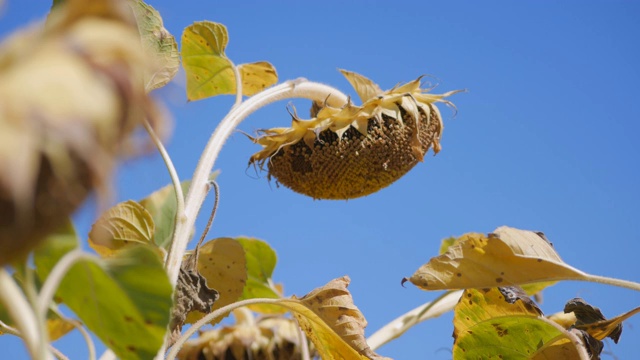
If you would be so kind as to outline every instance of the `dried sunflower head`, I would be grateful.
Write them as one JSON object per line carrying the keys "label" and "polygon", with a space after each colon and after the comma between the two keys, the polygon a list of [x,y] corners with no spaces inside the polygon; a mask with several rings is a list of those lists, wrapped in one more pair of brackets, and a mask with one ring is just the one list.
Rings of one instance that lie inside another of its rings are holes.
{"label": "dried sunflower head", "polygon": [[110,171],[121,148],[130,133],[145,117],[157,119],[154,106],[144,89],[143,75],[149,63],[140,43],[140,39],[126,1],[93,0],[90,7],[83,0],[69,0],[54,9],[45,26],[19,32],[0,45],[0,250],[0,266],[18,258],[34,247],[37,242],[69,220],[69,216],[93,189],[106,190]]}
{"label": "dried sunflower head", "polygon": [[[199,338],[186,342],[178,354],[178,360],[217,360],[221,359],[228,360],[277,360],[300,359],[302,355],[300,343],[301,337],[296,324],[292,319],[282,316],[267,316],[255,319],[250,311],[244,307],[233,311],[238,323],[232,326],[228,326],[201,333]],[[311,342],[307,342],[310,347],[311,356],[315,355]]]}
{"label": "dried sunflower head", "polygon": [[318,199],[351,199],[371,194],[393,183],[421,161],[431,147],[436,154],[440,149],[440,140],[443,128],[441,115],[435,103],[439,102],[452,105],[446,98],[459,91],[454,91],[443,94],[430,94],[428,89],[421,89],[420,78],[384,92],[372,81],[356,73],[341,70],[359,95],[363,104],[359,107],[349,102],[340,109],[315,103],[311,110],[312,120],[300,120],[294,112],[291,127],[261,130],[260,135],[251,139],[264,148],[252,156],[249,163],[258,165],[262,169],[267,165],[269,179],[274,178],[280,183],[299,193]]}

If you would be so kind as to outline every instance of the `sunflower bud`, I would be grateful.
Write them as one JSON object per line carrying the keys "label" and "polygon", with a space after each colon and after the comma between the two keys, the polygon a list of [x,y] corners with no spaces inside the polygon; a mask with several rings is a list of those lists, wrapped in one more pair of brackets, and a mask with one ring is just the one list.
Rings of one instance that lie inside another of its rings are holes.
{"label": "sunflower bud", "polygon": [[443,128],[442,118],[435,103],[440,102],[453,105],[445,98],[459,91],[437,95],[420,88],[420,78],[384,92],[373,82],[357,73],[341,71],[354,87],[363,103],[360,107],[349,102],[341,108],[335,108],[325,104],[314,103],[311,111],[313,119],[303,120],[293,113],[292,127],[261,130],[260,135],[252,140],[263,146],[262,150],[251,156],[249,163],[258,165],[262,169],[267,165],[269,179],[274,178],[280,183],[299,193],[318,199],[350,199],[368,195],[388,186],[400,178],[422,160],[430,148],[436,153],[440,150],[440,140]]}

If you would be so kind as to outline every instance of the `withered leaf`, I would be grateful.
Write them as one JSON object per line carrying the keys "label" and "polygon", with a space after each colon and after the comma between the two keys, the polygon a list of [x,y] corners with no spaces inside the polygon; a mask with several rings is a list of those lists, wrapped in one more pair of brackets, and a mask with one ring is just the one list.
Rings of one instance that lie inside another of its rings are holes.
{"label": "withered leaf", "polygon": [[[182,266],[180,270],[174,296],[174,306],[171,313],[171,319],[169,327],[171,334],[170,343],[173,343],[180,336],[181,330],[190,312],[197,311],[205,314],[209,313],[216,300],[219,298],[219,293],[207,285],[207,280],[201,275],[193,271]],[[183,264],[189,264],[189,261],[184,261]]]}
{"label": "withered leaf", "polygon": [[[344,351],[354,352],[355,358],[370,359],[385,359],[373,351],[366,342],[364,331],[367,321],[354,303],[351,295],[347,288],[350,282],[349,276],[344,277],[333,280],[324,286],[316,289],[296,301],[300,305],[304,305],[306,310],[299,307],[293,312],[301,327],[316,347],[322,358],[326,360],[348,358]],[[339,336],[339,338],[332,338],[332,333]],[[328,325],[328,329],[322,327]],[[284,302],[289,304],[290,300]]]}
{"label": "withered leaf", "polygon": [[583,330],[598,340],[602,340],[607,337],[611,338],[617,344],[622,332],[622,322],[632,316],[636,314],[640,313],[640,307],[635,308],[623,314],[607,320],[602,313],[599,308],[590,305],[580,298],[574,298],[565,304],[564,313],[574,313],[576,319],[575,328]]}
{"label": "withered leaf", "polygon": [[563,280],[588,280],[588,275],[564,263],[547,240],[534,232],[502,226],[488,236],[476,233],[462,235],[457,243],[449,247],[445,253],[432,259],[420,268],[408,280],[417,286],[425,290],[481,288],[510,285],[516,285]]}

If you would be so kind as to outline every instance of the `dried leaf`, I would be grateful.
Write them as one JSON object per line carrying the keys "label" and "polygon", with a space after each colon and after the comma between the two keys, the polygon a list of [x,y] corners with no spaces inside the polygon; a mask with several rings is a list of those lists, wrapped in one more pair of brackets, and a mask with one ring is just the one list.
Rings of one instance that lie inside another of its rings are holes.
{"label": "dried leaf", "polygon": [[323,360],[340,359],[385,359],[372,351],[366,342],[364,331],[367,321],[354,303],[351,295],[347,288],[351,279],[346,276],[341,278],[335,279],[324,286],[314,290],[300,299],[284,300],[280,304],[285,304],[294,311],[294,315],[307,336],[315,345]]}
{"label": "dried leaf", "polygon": [[364,103],[373,98],[383,93],[379,86],[369,79],[357,73],[341,69],[338,70],[345,76],[357,93],[360,98],[362,103]]}
{"label": "dried leaf", "polygon": [[506,285],[517,285],[548,281],[567,280],[588,280],[588,275],[564,263],[548,241],[535,232],[516,229],[504,226],[495,230],[493,234],[486,236],[476,233],[465,234],[459,240],[457,244],[449,247],[446,253],[434,258],[417,270],[415,274],[408,279],[415,285],[425,290],[459,289],[470,288],[483,288]]}
{"label": "dried leaf", "polygon": [[189,264],[189,261],[184,261],[179,274],[174,297],[174,305],[171,311],[171,319],[169,327],[171,334],[169,343],[172,343],[180,337],[182,327],[186,320],[187,314],[193,311],[198,311],[207,314],[218,298],[219,294],[216,290],[209,287],[205,278],[201,275],[185,268],[184,264]]}
{"label": "dried leaf", "polygon": [[177,43],[173,35],[169,33],[163,24],[162,18],[158,12],[151,6],[140,0],[130,0],[129,2],[134,12],[144,49],[156,63],[156,67],[151,67],[144,73],[145,81],[145,87],[147,91],[159,88],[165,85],[174,77],[178,70],[180,64]]}
{"label": "dried leaf", "polygon": [[[242,245],[237,241],[231,238],[217,238],[202,245],[199,252],[198,263],[198,271],[206,280],[208,287],[216,289],[219,293],[219,298],[209,310],[212,311],[234,302],[238,300],[242,294],[247,280],[247,276],[246,259]],[[197,311],[188,314],[186,323],[192,323],[200,319],[205,315],[201,312]]]}
{"label": "dried leaf", "polygon": [[638,307],[618,316],[607,320],[602,313],[599,308],[590,305],[580,298],[575,298],[566,303],[564,313],[573,313],[576,318],[575,329],[583,330],[593,337],[598,340],[602,340],[609,337],[617,344],[622,332],[622,322],[634,315],[640,313],[640,307]]}
{"label": "dried leaf", "polygon": [[132,200],[129,200],[118,204],[106,211],[96,222],[92,227],[90,232],[88,241],[90,246],[99,254],[104,257],[112,256],[117,251],[128,245],[142,244],[153,245],[154,224],[151,216],[142,205]]}
{"label": "dried leaf", "polygon": [[470,289],[465,290],[454,312],[454,337],[453,358],[468,359],[474,358],[531,359],[541,360],[546,359],[589,359],[582,343],[576,337],[553,322],[541,317],[541,312],[530,300],[512,289],[491,288],[482,290]]}
{"label": "dried leaf", "polygon": [[[242,64],[238,66],[242,79],[242,85],[243,95],[250,96],[255,94],[277,83],[278,77],[275,67],[271,63],[264,61]],[[235,84],[234,84],[232,93],[236,93]]]}

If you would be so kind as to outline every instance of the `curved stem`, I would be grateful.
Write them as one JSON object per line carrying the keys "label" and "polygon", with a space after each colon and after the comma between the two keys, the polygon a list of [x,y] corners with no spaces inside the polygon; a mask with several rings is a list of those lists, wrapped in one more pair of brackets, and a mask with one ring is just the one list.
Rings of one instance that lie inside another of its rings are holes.
{"label": "curved stem", "polygon": [[[3,303],[18,331],[19,331],[32,358],[37,359],[43,358],[40,353],[40,343],[46,340],[46,334],[40,334],[39,329],[38,319],[25,296],[5,268],[0,267],[0,303]],[[46,359],[51,359],[51,353],[44,355]]]}
{"label": "curved stem", "polygon": [[[160,138],[157,135],[147,120],[146,119],[143,123],[146,130],[162,158],[168,171],[175,190],[176,200],[176,209],[175,220],[176,224],[184,220],[183,218],[184,210],[184,196],[181,185],[180,180],[174,165]],[[174,233],[172,237],[172,242],[175,235],[175,227],[174,229]]]}
{"label": "curved stem", "polygon": [[636,283],[631,281],[623,280],[619,279],[587,274],[584,280],[609,285],[626,288],[631,289],[636,291],[640,291],[640,283]]}
{"label": "curved stem", "polygon": [[[4,333],[13,335],[18,337],[22,337],[22,334],[16,329],[4,323],[4,322],[0,321],[0,329]],[[64,354],[50,344],[48,344],[49,351],[50,350],[53,354],[53,355],[59,359],[69,359]]]}
{"label": "curved stem", "polygon": [[453,309],[457,303],[463,290],[446,292],[431,302],[422,305],[400,316],[378,330],[367,339],[368,344],[374,351],[383,345],[402,335],[412,327],[425,320],[437,317]]}
{"label": "curved stem", "polygon": [[79,321],[72,319],[65,319],[70,323],[80,332],[84,339],[87,345],[88,353],[89,360],[96,360],[96,354],[95,345],[89,333],[85,327]]}
{"label": "curved stem", "polygon": [[189,231],[195,223],[195,218],[203,202],[207,191],[206,184],[208,177],[212,170],[216,159],[227,138],[231,135],[234,130],[246,117],[260,108],[276,101],[291,98],[305,98],[321,102],[326,101],[329,106],[340,107],[346,104],[348,100],[347,96],[335,88],[319,83],[310,82],[304,79],[298,79],[275,86],[253,96],[231,110],[218,126],[207,144],[192,178],[192,182],[186,198],[184,215],[186,219],[177,223],[175,228],[174,239],[168,255],[166,265],[171,283],[175,285],[180,267],[189,239]]}
{"label": "curved stem", "polygon": [[256,298],[252,299],[248,299],[236,302],[222,307],[210,313],[195,323],[175,342],[165,360],[174,360],[185,342],[201,328],[215,319],[221,317],[235,309],[245,306],[256,304],[276,304],[282,299],[264,298]]}
{"label": "curved stem", "polygon": [[242,102],[243,92],[242,79],[240,71],[238,67],[229,60],[228,60],[231,64],[231,66],[233,70],[236,82],[236,98],[234,106],[235,107],[241,104]]}
{"label": "curved stem", "polygon": [[42,318],[46,317],[47,310],[60,283],[66,274],[75,263],[81,260],[94,258],[93,255],[86,253],[79,249],[75,249],[63,256],[56,264],[45,281],[40,291],[38,298],[36,311]]}

